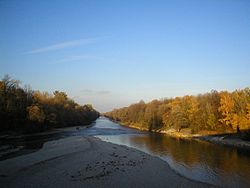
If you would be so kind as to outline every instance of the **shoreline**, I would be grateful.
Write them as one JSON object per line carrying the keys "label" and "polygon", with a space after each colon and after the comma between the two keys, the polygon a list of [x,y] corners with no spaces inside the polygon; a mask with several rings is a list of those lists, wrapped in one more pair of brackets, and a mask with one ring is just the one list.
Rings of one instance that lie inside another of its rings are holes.
{"label": "shoreline", "polygon": [[239,138],[231,138],[228,133],[226,134],[216,134],[212,135],[194,134],[179,132],[175,130],[171,129],[166,131],[167,130],[153,130],[149,131],[148,129],[144,129],[133,125],[128,125],[128,124],[117,121],[110,119],[112,121],[126,127],[136,129],[141,131],[145,131],[150,132],[164,134],[176,139],[191,140],[208,142],[214,144],[220,145],[233,148],[246,150],[250,150],[250,141],[246,141]]}
{"label": "shoreline", "polygon": [[22,134],[3,134],[0,138],[0,161],[26,154],[32,153],[42,148],[44,143],[51,141],[60,139],[64,137],[65,135],[73,133],[73,134],[77,132],[88,128],[94,125],[94,122],[86,126],[73,126],[61,128],[55,128],[42,132],[38,133]]}
{"label": "shoreline", "polygon": [[161,159],[132,148],[103,141],[95,137],[73,136],[57,140],[46,142],[43,148],[33,153],[8,159],[0,162],[0,184],[4,187],[80,187],[84,186],[89,187],[156,187],[212,187],[210,185],[185,178],[173,171],[167,163]]}

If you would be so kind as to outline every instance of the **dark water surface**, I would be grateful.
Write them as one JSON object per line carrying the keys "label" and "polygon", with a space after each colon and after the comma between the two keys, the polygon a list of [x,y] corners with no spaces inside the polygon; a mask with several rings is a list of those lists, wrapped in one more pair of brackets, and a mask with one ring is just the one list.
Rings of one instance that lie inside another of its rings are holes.
{"label": "dark water surface", "polygon": [[[51,140],[75,135],[90,136],[95,136],[103,140],[117,144],[129,146],[161,158],[169,164],[173,170],[182,175],[191,179],[196,180],[218,186],[227,187],[250,187],[250,153],[247,151],[243,151],[233,148],[226,147],[203,142],[182,140],[180,139],[175,139],[163,134],[144,132],[124,127],[105,118],[101,117],[88,129],[76,128],[71,128],[45,135],[38,135],[21,138],[12,143],[20,145],[29,151],[41,148],[44,142]],[[10,140],[5,141],[10,143]]]}

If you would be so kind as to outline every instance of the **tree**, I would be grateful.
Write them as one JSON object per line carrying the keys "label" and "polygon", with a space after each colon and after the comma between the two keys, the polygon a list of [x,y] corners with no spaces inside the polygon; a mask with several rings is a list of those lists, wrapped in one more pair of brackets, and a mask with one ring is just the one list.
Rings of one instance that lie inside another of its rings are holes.
{"label": "tree", "polygon": [[149,103],[146,107],[144,116],[146,124],[147,124],[148,128],[150,131],[153,130],[159,129],[161,127],[161,123],[162,123],[161,117],[158,116],[158,107],[160,103],[158,100],[153,100],[153,101]]}
{"label": "tree", "polygon": [[65,92],[61,92],[56,90],[53,94],[54,94],[54,100],[56,104],[61,104],[61,105],[65,103],[68,99],[67,94]]}
{"label": "tree", "polygon": [[220,103],[219,112],[221,112],[222,116],[222,117],[219,121],[224,124],[230,127],[231,129],[232,127],[232,111],[234,106],[234,102],[231,97],[229,93],[225,91],[226,92],[221,92],[220,95]]}
{"label": "tree", "polygon": [[250,103],[248,103],[246,107],[247,113],[247,115],[246,116],[249,121],[250,121]]}
{"label": "tree", "polygon": [[210,129],[214,130],[217,124],[217,120],[216,116],[212,113],[208,115],[207,124],[208,125]]}
{"label": "tree", "polygon": [[45,116],[43,111],[39,106],[33,105],[28,107],[27,106],[28,118],[29,120],[39,123],[43,123],[45,119]]}
{"label": "tree", "polygon": [[[5,76],[0,82],[0,123],[1,121],[0,131],[5,130],[21,130],[30,132],[44,130],[51,127],[58,127],[88,124],[95,120],[100,114],[90,105],[83,106],[79,105],[72,100],[68,98],[66,92],[55,91],[53,96],[46,92],[32,91],[30,87],[25,87],[23,88],[19,85],[20,81],[12,79],[8,76]],[[36,124],[44,125],[41,130],[41,126],[32,126]]]}
{"label": "tree", "polygon": [[[173,128],[179,131],[184,128],[190,128],[194,132],[198,132],[204,130],[222,131],[229,130],[246,129],[250,128],[250,89],[248,88],[242,90],[237,90],[230,93],[225,91],[220,93],[214,90],[208,93],[202,94],[195,96],[191,96],[177,97],[173,99],[155,100],[148,103],[141,102],[133,104],[127,107],[116,109],[110,112],[106,113],[107,116],[133,126],[153,131],[162,130]],[[220,124],[226,125],[223,128]]]}

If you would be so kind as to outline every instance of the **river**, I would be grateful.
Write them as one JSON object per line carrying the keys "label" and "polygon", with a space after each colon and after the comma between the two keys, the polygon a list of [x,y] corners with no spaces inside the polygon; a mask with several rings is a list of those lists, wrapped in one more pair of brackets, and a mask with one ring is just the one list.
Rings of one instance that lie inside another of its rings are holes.
{"label": "river", "polygon": [[[115,123],[104,117],[100,117],[90,128],[84,129],[76,129],[73,131],[67,131],[54,135],[46,136],[46,139],[38,139],[34,142],[36,137],[30,138],[23,143],[27,150],[35,146],[42,147],[44,140],[48,141],[54,138],[59,138],[76,135],[87,136],[94,136],[106,141],[135,148],[155,156],[159,157],[168,163],[173,170],[185,177],[202,182],[208,183],[216,186],[227,187],[250,187],[250,154],[249,152],[227,147],[200,141],[176,139],[163,134],[146,132],[140,131],[119,125],[120,124]],[[32,140],[33,144],[32,145],[30,140]]]}

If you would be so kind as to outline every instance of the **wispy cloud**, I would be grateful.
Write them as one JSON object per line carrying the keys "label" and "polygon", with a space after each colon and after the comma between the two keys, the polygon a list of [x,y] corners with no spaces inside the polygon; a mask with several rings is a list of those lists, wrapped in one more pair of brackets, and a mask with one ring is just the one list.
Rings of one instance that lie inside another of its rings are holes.
{"label": "wispy cloud", "polygon": [[81,93],[91,95],[89,94],[94,95],[106,95],[110,94],[110,91],[104,90],[94,90],[88,89],[84,89],[80,91]]}
{"label": "wispy cloud", "polygon": [[59,43],[51,45],[45,47],[37,48],[39,49],[34,49],[30,51],[25,52],[22,54],[33,54],[45,52],[53,51],[61,49],[70,48],[68,47],[73,47],[81,45],[88,44],[96,42],[98,38],[87,38],[83,39],[80,39],[76,40],[66,41]]}

